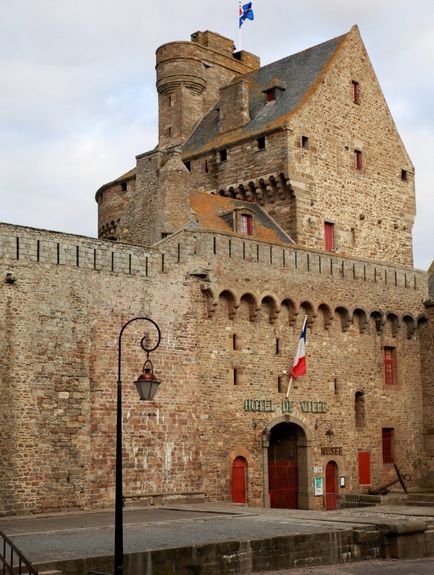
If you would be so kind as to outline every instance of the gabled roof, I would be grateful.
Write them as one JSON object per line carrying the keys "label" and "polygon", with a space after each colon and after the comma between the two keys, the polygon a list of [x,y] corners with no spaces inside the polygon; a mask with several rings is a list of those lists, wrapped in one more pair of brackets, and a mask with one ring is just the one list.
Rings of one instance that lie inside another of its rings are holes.
{"label": "gabled roof", "polygon": [[[222,146],[230,139],[256,134],[282,123],[285,117],[296,110],[303,102],[317,84],[339,46],[348,34],[345,34],[288,57],[267,65],[241,77],[247,79],[249,84],[249,105],[250,121],[242,127],[219,135],[219,103],[202,119],[183,147],[183,153],[194,153],[205,148]],[[267,103],[263,92],[273,85],[280,85],[285,88],[279,91],[279,96],[276,100]]]}
{"label": "gabled roof", "polygon": [[250,211],[255,219],[254,234],[250,238],[266,242],[291,244],[294,243],[291,239],[265,211],[256,203],[215,195],[203,192],[200,192],[193,195],[191,199],[191,208],[195,215],[199,229],[220,232],[236,234],[237,233],[230,224],[230,219],[226,217],[229,213],[243,208]]}

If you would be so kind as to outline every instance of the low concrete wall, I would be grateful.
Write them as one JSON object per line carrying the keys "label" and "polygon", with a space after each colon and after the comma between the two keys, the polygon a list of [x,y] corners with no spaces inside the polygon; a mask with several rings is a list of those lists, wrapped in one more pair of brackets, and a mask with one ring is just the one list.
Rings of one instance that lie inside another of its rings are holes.
{"label": "low concrete wall", "polygon": [[[434,554],[434,539],[430,543],[430,554],[427,550],[426,524],[419,521],[404,533],[397,527],[375,529],[374,527],[355,529],[350,528],[326,533],[303,534],[250,541],[236,541],[170,549],[148,551],[125,556],[125,575],[166,575],[175,573],[179,575],[239,575],[287,568],[358,561],[383,557],[421,557]],[[51,569],[59,569],[65,575],[85,575],[90,571],[112,573],[113,557],[98,557],[47,563],[37,565],[40,571]]]}

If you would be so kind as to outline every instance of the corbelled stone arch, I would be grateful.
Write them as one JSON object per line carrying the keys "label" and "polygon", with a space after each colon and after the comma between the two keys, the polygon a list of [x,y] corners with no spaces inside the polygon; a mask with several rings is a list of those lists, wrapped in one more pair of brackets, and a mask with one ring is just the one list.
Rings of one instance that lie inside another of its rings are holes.
{"label": "corbelled stone arch", "polygon": [[417,326],[418,330],[425,330],[428,326],[428,321],[427,317],[423,314],[420,314],[417,319]]}
{"label": "corbelled stone arch", "polygon": [[307,301],[303,301],[300,305],[300,316],[302,316],[302,320],[304,320],[304,316],[307,316],[307,324],[310,329],[313,326],[315,318],[316,318],[316,314],[314,305],[311,302]]}
{"label": "corbelled stone arch", "polygon": [[220,291],[218,300],[220,305],[226,306],[229,319],[233,319],[240,304],[239,300],[235,292],[229,289],[224,289]]}
{"label": "corbelled stone arch", "polygon": [[407,340],[411,340],[416,331],[416,321],[413,315],[409,313],[405,313],[402,317],[402,322],[404,326],[404,331],[405,337]]}
{"label": "corbelled stone arch", "polygon": [[202,286],[201,290],[204,295],[206,303],[207,312],[208,318],[211,318],[215,312],[218,305],[218,298],[215,292],[211,287],[207,286]]}
{"label": "corbelled stone arch", "polygon": [[391,331],[390,332],[391,336],[395,338],[398,336],[399,332],[400,324],[399,319],[396,313],[388,311],[385,315],[385,320],[387,329]]}
{"label": "corbelled stone arch", "polygon": [[380,335],[383,333],[384,321],[384,317],[383,313],[379,310],[372,310],[370,313],[370,319],[371,325],[373,328],[373,330],[376,335]]}
{"label": "corbelled stone arch", "polygon": [[325,304],[326,303],[321,303],[318,307],[318,311],[317,313],[319,317],[322,321],[321,320],[321,325],[324,330],[328,330],[332,321],[334,318],[332,311],[329,305]]}
{"label": "corbelled stone arch", "polygon": [[280,305],[276,298],[272,295],[267,293],[268,294],[262,294],[259,298],[260,303],[262,312],[267,315],[270,323],[274,323],[279,314],[281,310]]}
{"label": "corbelled stone arch", "polygon": [[249,321],[253,322],[257,319],[260,309],[257,298],[251,293],[248,292],[241,295],[240,300],[240,307],[242,308],[246,305],[248,312],[248,317]]}
{"label": "corbelled stone arch", "polygon": [[288,325],[293,326],[296,320],[298,313],[298,309],[294,301],[291,298],[287,297],[282,300],[281,305],[281,312],[280,316]]}
{"label": "corbelled stone arch", "polygon": [[368,327],[369,322],[368,321],[368,314],[366,310],[360,307],[356,307],[352,312],[352,320],[353,324],[357,327],[360,334],[364,334]]}
{"label": "corbelled stone arch", "polygon": [[337,306],[335,309],[335,313],[339,320],[340,320],[341,330],[343,332],[347,332],[349,329],[351,322],[351,317],[349,311],[346,307],[342,306]]}

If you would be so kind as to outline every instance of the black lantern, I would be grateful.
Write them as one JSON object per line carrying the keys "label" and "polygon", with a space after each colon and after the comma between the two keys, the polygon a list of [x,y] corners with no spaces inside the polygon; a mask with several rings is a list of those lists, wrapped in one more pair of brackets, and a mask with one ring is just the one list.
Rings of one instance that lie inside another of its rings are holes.
{"label": "black lantern", "polygon": [[156,377],[153,371],[153,366],[151,361],[148,357],[143,367],[143,371],[138,377],[135,383],[141,400],[153,400],[154,397],[160,385],[160,381]]}

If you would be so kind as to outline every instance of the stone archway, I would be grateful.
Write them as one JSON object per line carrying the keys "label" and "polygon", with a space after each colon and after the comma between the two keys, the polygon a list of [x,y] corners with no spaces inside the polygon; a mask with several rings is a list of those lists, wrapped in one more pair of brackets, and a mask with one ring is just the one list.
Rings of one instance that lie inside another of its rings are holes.
{"label": "stone archway", "polygon": [[302,423],[284,416],[274,421],[268,426],[266,438],[263,444],[264,468],[264,506],[271,507],[307,509],[313,508],[313,493],[309,473],[311,457],[311,443],[307,437],[306,431]]}

